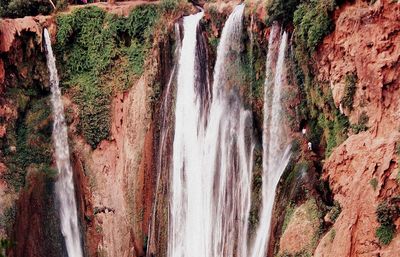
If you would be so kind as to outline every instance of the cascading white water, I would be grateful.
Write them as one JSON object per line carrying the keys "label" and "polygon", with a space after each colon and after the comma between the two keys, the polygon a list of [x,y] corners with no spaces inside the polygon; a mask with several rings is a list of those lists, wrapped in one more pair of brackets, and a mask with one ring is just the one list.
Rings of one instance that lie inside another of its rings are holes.
{"label": "cascading white water", "polygon": [[44,29],[44,35],[46,50],[47,64],[50,76],[50,82],[52,95],[51,99],[53,110],[53,116],[54,120],[53,129],[53,138],[55,149],[55,155],[58,172],[58,179],[56,183],[56,193],[58,197],[60,205],[60,210],[61,230],[64,237],[67,251],[69,257],[83,257],[82,251],[80,233],[78,223],[77,207],[75,197],[75,193],[72,168],[70,162],[67,128],[64,116],[64,109],[61,97],[61,92],[59,86],[59,80],[55,60],[52,49],[50,37],[47,29]]}
{"label": "cascading white water", "polygon": [[[270,235],[272,214],[277,185],[290,159],[290,146],[288,143],[288,137],[285,132],[282,114],[282,106],[281,101],[284,71],[284,65],[288,36],[286,32],[280,35],[280,42],[278,52],[271,46],[279,39],[279,27],[274,24],[269,39],[269,49],[267,58],[265,87],[264,98],[264,112],[263,135],[263,169],[262,202],[262,209],[260,217],[260,223],[252,250],[252,257],[263,257],[267,256],[267,251]],[[273,69],[274,59],[278,54],[275,69]]]}
{"label": "cascading white water", "polygon": [[250,207],[250,197],[253,144],[251,133],[251,112],[244,110],[240,97],[238,85],[230,85],[231,77],[227,70],[229,63],[238,63],[241,42],[244,5],[238,5],[228,19],[224,27],[217,52],[212,99],[208,115],[201,115],[207,102],[202,94],[206,91],[199,88],[199,82],[194,80],[201,71],[195,70],[202,65],[195,65],[196,47],[196,30],[203,13],[190,16],[184,18],[184,34],[179,65],[175,118],[175,130],[173,150],[173,169],[171,179],[171,213],[168,257],[181,257],[185,256],[200,257],[247,256],[247,241],[248,219]]}
{"label": "cascading white water", "polygon": [[152,256],[155,251],[156,241],[155,235],[156,231],[156,213],[158,205],[159,199],[159,190],[161,186],[161,179],[164,172],[168,172],[170,169],[170,161],[168,157],[168,151],[170,147],[168,144],[168,137],[170,133],[171,127],[169,120],[173,101],[171,101],[173,90],[174,79],[176,76],[177,60],[180,54],[181,47],[180,28],[179,24],[177,22],[175,25],[175,36],[176,48],[174,54],[174,65],[171,72],[169,80],[166,86],[166,90],[162,105],[161,123],[159,148],[157,168],[157,174],[156,189],[155,194],[152,214],[151,221],[149,225],[148,239],[146,253],[146,257]]}
{"label": "cascading white water", "polygon": [[209,232],[208,243],[211,247],[211,256],[215,257],[224,256],[247,256],[247,243],[248,221],[250,206],[251,186],[252,160],[254,145],[252,141],[252,117],[250,112],[245,110],[240,98],[238,85],[231,83],[240,63],[240,53],[242,41],[244,4],[237,6],[227,20],[223,29],[220,42],[218,46],[216,63],[214,71],[213,97],[210,110],[207,130],[205,135],[204,164],[203,170],[207,172],[204,177],[208,189],[205,193],[210,204],[208,208],[211,213],[207,222]]}
{"label": "cascading white water", "polygon": [[173,147],[173,168],[171,176],[171,200],[170,213],[171,213],[169,234],[168,251],[168,256],[172,257],[195,256],[207,256],[204,246],[204,239],[203,235],[205,211],[202,207],[201,182],[201,144],[199,141],[198,131],[200,120],[200,99],[196,97],[195,84],[195,53],[197,41],[197,28],[200,20],[205,13],[201,12],[194,15],[184,17],[183,21],[184,33],[182,43],[181,54],[179,62],[175,117],[175,131]]}

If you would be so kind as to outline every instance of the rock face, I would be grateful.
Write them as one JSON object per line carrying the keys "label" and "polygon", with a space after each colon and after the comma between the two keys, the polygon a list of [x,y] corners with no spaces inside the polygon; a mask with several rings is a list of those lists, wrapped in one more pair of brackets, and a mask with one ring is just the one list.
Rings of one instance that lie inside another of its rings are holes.
{"label": "rock face", "polygon": [[[345,74],[355,74],[358,79],[352,109],[343,109],[352,124],[357,124],[362,113],[368,116],[368,131],[352,135],[334,150],[323,166],[323,177],[328,181],[335,200],[341,204],[342,212],[320,241],[316,243],[315,256],[397,256],[400,248],[400,237],[399,232],[388,246],[382,246],[374,235],[378,225],[375,212],[379,202],[400,194],[400,188],[396,178],[399,167],[395,144],[400,141],[400,76],[400,5],[388,0],[379,0],[371,5],[364,1],[357,0],[343,4],[335,13],[335,31],[323,41],[315,57],[315,74],[318,81],[330,83],[335,103],[339,107],[345,93]],[[171,44],[152,53],[152,65],[130,90],[113,96],[111,119],[111,133],[109,139],[101,142],[96,149],[92,149],[84,140],[77,127],[79,112],[68,94],[64,98],[65,107],[72,109],[74,118],[69,128],[77,197],[84,241],[88,256],[116,256],[120,257],[143,256],[151,221],[165,225],[153,229],[150,249],[152,253],[166,253],[168,189],[168,173],[163,174],[160,189],[156,189],[156,156],[158,149],[159,117],[153,113],[156,108],[151,104],[153,79],[158,76],[162,88],[167,77],[169,63],[165,59],[170,58]],[[48,95],[47,74],[43,50],[41,44],[43,27],[48,27],[54,38],[56,28],[52,17],[38,16],[12,20],[0,20],[0,139],[4,141],[14,128],[8,125],[18,122],[20,111],[17,104],[9,99],[6,94],[11,87],[31,88]],[[58,256],[63,251],[62,238],[57,227],[58,222],[54,199],[50,197],[54,181],[41,175],[37,170],[31,170],[27,176],[29,185],[19,193],[14,192],[4,181],[0,179],[0,215],[17,200],[18,211],[13,236],[18,243],[10,256]],[[285,231],[280,238],[274,238],[280,245],[279,254],[293,254],[314,249],[310,246],[322,220],[311,215],[313,208],[309,201],[305,203],[296,208]],[[95,4],[110,12],[126,16],[134,6],[150,1],[133,1],[109,6],[99,2]],[[218,1],[214,3],[205,3],[205,8],[212,6],[225,13],[240,1]],[[260,19],[264,19],[266,10],[262,1],[250,1]],[[162,198],[155,211],[156,215],[151,219],[155,193]],[[0,177],[8,168],[0,157]],[[211,30],[217,37],[219,28],[215,27]],[[261,37],[264,44],[267,37],[266,31]],[[49,234],[54,239],[44,244]],[[376,188],[370,184],[372,180],[377,180]],[[400,221],[396,221],[397,229],[400,232]],[[15,145],[11,145],[10,151],[15,151]],[[0,230],[0,237],[5,232]],[[194,1],[201,4],[205,1]]]}
{"label": "rock face", "polygon": [[[73,142],[73,150],[75,157],[75,166],[81,166],[88,180],[88,184],[83,186],[87,196],[91,197],[90,203],[94,209],[94,215],[89,208],[87,215],[93,217],[90,227],[94,227],[100,237],[100,241],[95,240],[88,243],[89,251],[95,251],[112,256],[143,256],[151,212],[155,186],[153,137],[154,131],[151,116],[152,105],[150,101],[152,78],[151,72],[158,69],[157,61],[154,61],[154,66],[138,80],[128,92],[118,94],[113,98],[112,109],[111,134],[109,140],[102,141],[94,151],[77,132],[74,122],[70,127],[70,136]],[[91,238],[94,233],[87,229],[87,238]],[[74,110],[73,104],[67,100],[66,109],[72,106]]]}
{"label": "rock face", "polygon": [[[344,94],[344,76],[348,73],[353,73],[358,77],[352,110],[343,110],[353,124],[357,124],[360,114],[364,112],[369,118],[368,131],[355,135],[351,135],[345,142],[335,149],[323,168],[324,177],[328,179],[335,199],[341,204],[342,212],[329,232],[322,239],[315,252],[315,256],[397,256],[400,245],[400,235],[396,236],[388,246],[381,246],[374,234],[378,226],[375,212],[379,203],[400,193],[400,188],[396,178],[399,168],[395,147],[400,138],[399,130],[400,120],[400,44],[400,5],[386,0],[381,0],[372,5],[360,1],[342,6],[335,14],[335,31],[325,39],[317,54],[317,76],[320,81],[329,81],[335,102],[338,107]],[[376,190],[372,185],[371,180],[377,180]]]}
{"label": "rock face", "polygon": [[311,199],[294,210],[293,216],[291,217],[286,229],[282,235],[280,239],[280,254],[291,254],[295,255],[303,251],[305,252],[312,248],[310,242],[312,242],[314,236],[320,225],[318,214],[318,210],[316,205],[315,200]]}
{"label": "rock face", "polygon": [[347,73],[354,73],[358,78],[357,87],[353,103],[354,111],[345,110],[345,114],[348,115],[352,124],[356,124],[361,113],[365,112],[369,118],[369,124],[378,135],[383,135],[388,131],[398,131],[400,112],[398,112],[400,98],[399,93],[400,78],[398,75],[400,71],[400,5],[388,0],[381,0],[372,5],[360,0],[352,4],[346,4],[336,11],[335,31],[325,39],[316,56],[317,61],[316,74],[319,81],[329,81],[335,102],[338,107],[344,93],[344,78]]}
{"label": "rock face", "polygon": [[[335,198],[342,207],[342,211],[332,228],[336,231],[336,236],[331,240],[328,232],[322,240],[315,251],[315,256],[396,256],[400,245],[400,238],[399,234],[388,246],[381,247],[378,240],[375,236],[375,231],[379,225],[376,220],[375,212],[378,205],[382,200],[400,194],[400,188],[396,180],[398,170],[397,157],[395,153],[395,144],[400,138],[400,134],[395,132],[383,137],[376,137],[373,133],[365,132],[351,137],[335,150],[324,166],[324,172],[330,183]],[[371,184],[372,178],[378,181],[376,189]]]}
{"label": "rock face", "polygon": [[[33,169],[26,169],[27,175],[25,179],[30,184],[18,192],[6,182],[6,174],[10,168],[6,164],[6,159],[10,159],[18,151],[16,138],[18,118],[22,120],[21,113],[29,109],[28,104],[33,97],[24,95],[23,90],[34,92],[41,91],[46,95],[48,82],[47,72],[44,54],[41,43],[43,26],[53,27],[51,17],[40,16],[13,20],[5,19],[0,19],[0,139],[1,143],[0,156],[0,214],[2,218],[9,213],[13,213],[12,217],[8,216],[8,224],[2,223],[0,227],[0,238],[4,237],[6,232],[14,240],[18,240],[19,244],[9,256],[43,256],[43,254],[50,256],[59,256],[56,251],[50,250],[50,248],[55,249],[59,238],[59,226],[54,226],[58,215],[50,217],[54,212],[54,199],[50,197],[51,193],[52,182]],[[49,240],[44,244],[39,244],[51,234],[54,240]],[[14,232],[10,231],[10,227],[4,227],[4,225],[11,226],[15,222]],[[30,250],[33,245],[43,245],[34,250]],[[15,213],[15,209],[20,210]],[[16,99],[16,95],[20,97]]]}

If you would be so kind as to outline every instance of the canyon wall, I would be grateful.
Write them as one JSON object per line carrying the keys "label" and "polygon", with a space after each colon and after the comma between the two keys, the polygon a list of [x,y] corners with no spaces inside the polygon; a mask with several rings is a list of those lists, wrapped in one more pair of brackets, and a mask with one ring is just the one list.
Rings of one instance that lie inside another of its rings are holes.
{"label": "canyon wall", "polygon": [[[344,140],[326,156],[324,146],[310,152],[306,146],[308,139],[299,133],[299,126],[313,122],[296,116],[291,129],[292,136],[299,145],[298,154],[292,161],[281,180],[275,205],[271,242],[269,251],[271,255],[290,256],[306,253],[315,256],[396,256],[400,243],[399,233],[394,233],[394,238],[388,245],[382,244],[376,236],[379,225],[376,213],[378,206],[384,202],[395,205],[400,191],[399,180],[400,94],[400,4],[387,0],[379,0],[372,4],[365,1],[357,0],[340,4],[333,13],[334,28],[313,53],[311,63],[316,85],[332,95],[334,107],[349,119],[349,129]],[[174,24],[182,15],[194,12],[193,8],[186,5],[181,10],[168,13],[164,21],[167,31],[157,30],[153,37],[141,76],[129,72],[125,88],[110,93],[109,134],[95,145],[90,144],[83,132],[81,111],[73,85],[64,85],[63,91],[76,188],[85,252],[86,256],[144,256],[149,239],[149,253],[164,257],[167,249],[169,174],[165,170],[157,183],[157,171],[162,115],[162,104],[167,94],[166,87],[172,71],[175,42],[172,38]],[[49,110],[49,94],[48,75],[42,40],[42,27],[49,27],[55,47],[60,43],[57,39],[57,22],[53,15],[0,20],[0,138],[1,142],[0,175],[0,237],[7,237],[18,243],[10,252],[10,256],[58,256],[65,253],[53,191],[55,173],[51,147],[51,115],[43,110]],[[265,62],[269,30],[264,21],[267,7],[258,1],[251,1],[245,18],[246,32],[246,52],[251,46],[255,70],[249,104],[253,111],[256,140],[256,154],[261,152],[262,90],[265,72]],[[208,50],[210,71],[213,66],[217,42],[226,16],[238,1],[221,1],[206,3],[199,1],[205,6],[206,14],[201,26]],[[121,58],[106,71],[119,79],[107,77],[105,81],[115,88],[121,83],[118,65],[123,66],[125,59]],[[142,1],[105,10],[109,12],[125,16]],[[354,92],[350,106],[344,104],[349,78],[354,78]],[[298,89],[286,104],[291,113],[300,103]],[[288,60],[286,82],[292,89],[296,84],[293,78],[294,69]],[[251,224],[256,227],[259,204],[253,197]],[[65,72],[64,56],[58,52],[60,74]],[[159,204],[153,210],[154,196],[159,196]],[[260,165],[256,163],[253,175],[258,176]],[[398,218],[394,224],[399,232],[400,222]],[[174,107],[173,96],[168,107]],[[166,141],[172,144],[171,133]],[[292,34],[293,28],[288,24],[288,31]],[[260,186],[254,183],[254,192]],[[152,222],[158,225],[150,230]],[[168,113],[170,122],[174,114]]]}

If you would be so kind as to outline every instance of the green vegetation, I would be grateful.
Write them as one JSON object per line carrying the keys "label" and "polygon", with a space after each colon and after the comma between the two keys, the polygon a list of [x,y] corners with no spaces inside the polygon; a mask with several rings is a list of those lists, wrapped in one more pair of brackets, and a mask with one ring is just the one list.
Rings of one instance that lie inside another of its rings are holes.
{"label": "green vegetation", "polygon": [[295,205],[292,203],[288,203],[290,204],[286,207],[284,221],[282,227],[282,234],[284,233],[293,215],[295,211]]}
{"label": "green vegetation", "polygon": [[267,11],[268,13],[267,24],[271,24],[274,21],[278,21],[285,25],[291,22],[293,18],[293,15],[297,7],[297,6],[300,2],[300,0],[273,0],[267,2]]}
{"label": "green vegetation", "polygon": [[391,203],[391,201],[384,201],[378,205],[376,212],[377,221],[378,221],[380,225],[376,231],[376,236],[379,240],[381,244],[386,245],[390,243],[393,238],[396,231],[396,227],[394,222],[400,215],[400,207],[395,203]]}
{"label": "green vegetation", "polygon": [[[30,1],[24,0],[0,0],[0,17],[4,17],[15,18],[27,16],[35,16],[41,14],[45,15],[49,14],[54,10],[49,0],[28,0]],[[61,9],[65,8],[67,4],[67,0],[53,0],[54,4],[56,5],[57,9]]]}
{"label": "green vegetation", "polygon": [[351,127],[354,133],[357,134],[363,131],[367,131],[368,130],[368,126],[367,125],[369,121],[369,117],[367,115],[365,111],[360,114],[359,119],[357,124],[353,124]]}
{"label": "green vegetation", "polygon": [[294,13],[293,20],[294,26],[295,28],[296,44],[309,53],[313,52],[325,36],[331,32],[333,28],[332,21],[330,17],[330,13],[334,10],[335,4],[335,0],[321,0],[317,1],[313,1],[305,2],[299,5]]}
{"label": "green vegetation", "polygon": [[335,238],[336,234],[336,230],[335,229],[331,229],[330,234],[329,232],[329,237],[331,244]]}
{"label": "green vegetation", "polygon": [[283,254],[278,255],[278,257],[311,257],[312,255],[312,254],[305,250],[303,250],[292,254],[287,252],[281,253]]}
{"label": "green vegetation", "polygon": [[341,105],[342,104],[344,108],[348,108],[349,110],[353,110],[353,104],[354,96],[356,92],[357,83],[358,79],[356,74],[354,73],[347,73],[345,77],[345,84],[344,95],[341,101]]}
{"label": "green vegetation", "polygon": [[398,184],[400,184],[400,141],[397,141],[396,144],[396,153],[397,157],[398,169],[396,179]]}
{"label": "green vegetation", "polygon": [[249,231],[250,235],[254,234],[258,226],[261,206],[262,200],[262,152],[256,150],[254,154],[254,158],[255,162],[254,161],[253,176],[252,182],[251,199],[252,199],[249,217]]}
{"label": "green vegetation", "polygon": [[348,118],[341,114],[336,110],[334,110],[333,120],[328,120],[328,116],[321,112],[318,119],[318,125],[323,129],[324,133],[324,137],[326,140],[326,150],[325,152],[327,157],[330,155],[335,147],[345,141],[347,137],[347,133],[349,125]]}
{"label": "green vegetation", "polygon": [[384,245],[388,245],[392,240],[396,231],[395,230],[395,226],[393,225],[390,226],[382,225],[376,230],[376,236],[379,240],[380,243]]}
{"label": "green vegetation", "polygon": [[7,230],[11,230],[14,224],[15,219],[17,210],[15,205],[12,206],[8,208],[6,208],[0,217],[0,227],[5,229]]}
{"label": "green vegetation", "polygon": [[49,98],[42,98],[38,100],[34,98],[28,102],[23,104],[27,110],[24,114],[16,123],[16,127],[14,128],[15,134],[10,133],[8,141],[9,146],[5,152],[8,169],[3,176],[7,183],[18,190],[25,185],[25,179],[28,169],[35,169],[40,170],[50,177],[54,175],[55,171],[51,169],[52,153],[52,146],[51,142],[52,124],[50,115],[51,113]]}
{"label": "green vegetation", "polygon": [[181,1],[182,0],[162,0],[160,4],[160,7],[163,12],[171,12],[177,9]]}
{"label": "green vegetation", "polygon": [[378,184],[378,180],[376,178],[372,178],[369,182],[372,187],[374,191],[376,191]]}
{"label": "green vegetation", "polygon": [[329,219],[333,222],[337,221],[336,220],[339,216],[342,210],[340,205],[338,201],[334,201],[334,205],[331,207],[328,215]]}
{"label": "green vegetation", "polygon": [[11,241],[7,239],[0,239],[0,257],[6,257],[6,252],[5,252],[6,250],[11,248],[13,245]]}
{"label": "green vegetation", "polygon": [[71,89],[75,102],[79,105],[80,117],[79,127],[87,142],[94,148],[102,140],[108,137],[110,129],[110,110],[111,96],[114,92],[128,89],[132,84],[133,80],[142,74],[146,57],[152,45],[154,28],[159,18],[159,11],[157,5],[145,5],[135,8],[127,18],[109,14],[97,7],[91,7],[74,10],[71,14],[58,16],[57,53],[61,60],[63,84]]}

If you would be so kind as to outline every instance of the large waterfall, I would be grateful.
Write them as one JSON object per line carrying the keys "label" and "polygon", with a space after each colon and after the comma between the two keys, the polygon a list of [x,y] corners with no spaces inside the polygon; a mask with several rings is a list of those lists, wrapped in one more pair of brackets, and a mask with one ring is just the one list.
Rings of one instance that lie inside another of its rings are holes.
{"label": "large waterfall", "polygon": [[55,155],[57,167],[59,175],[56,185],[56,193],[58,197],[60,205],[60,216],[62,233],[65,239],[66,248],[69,257],[81,257],[83,256],[82,252],[81,241],[78,222],[77,207],[75,198],[75,194],[73,178],[73,173],[70,162],[70,158],[68,142],[67,128],[64,116],[64,109],[61,97],[61,92],[59,86],[59,80],[55,60],[52,49],[50,37],[47,29],[44,29],[44,36],[46,47],[47,64],[50,76],[50,80],[52,96],[51,99],[53,110],[54,121],[53,130],[53,138],[55,149]]}
{"label": "large waterfall", "polygon": [[169,257],[181,257],[185,256],[198,257],[247,256],[247,242],[248,218],[250,206],[250,193],[253,147],[251,125],[251,113],[243,108],[238,85],[231,85],[227,66],[235,66],[230,64],[239,62],[239,54],[242,35],[242,24],[244,5],[238,5],[225,23],[217,53],[211,104],[207,109],[211,97],[207,89],[208,85],[202,80],[198,80],[204,70],[198,70],[207,65],[196,65],[195,61],[198,47],[197,33],[199,21],[203,17],[203,12],[183,18],[184,33],[179,64],[175,119],[175,131],[173,149],[173,168],[171,176],[171,210],[168,252]]}
{"label": "large waterfall", "polygon": [[[280,28],[275,24],[272,28],[269,39],[269,48],[266,66],[266,76],[264,98],[264,112],[263,135],[263,174],[262,197],[262,209],[260,217],[260,223],[252,251],[252,257],[263,257],[267,255],[267,251],[271,229],[271,219],[276,191],[279,180],[283,173],[290,159],[290,146],[288,143],[288,135],[286,135],[283,122],[281,100],[283,83],[285,55],[287,44],[288,36],[286,32],[280,33]],[[277,48],[274,42],[280,42]]]}

